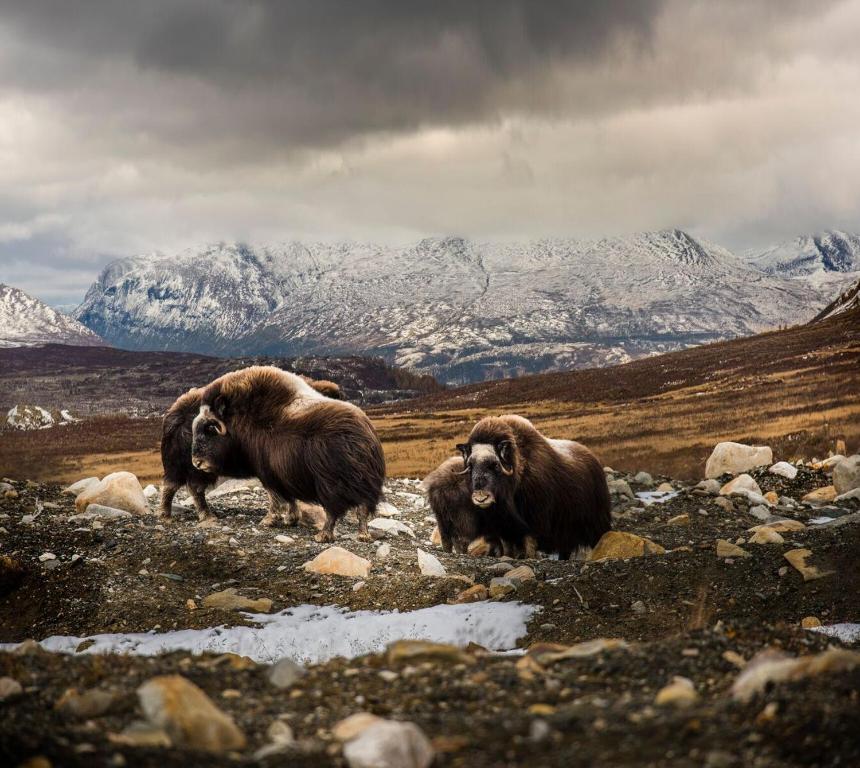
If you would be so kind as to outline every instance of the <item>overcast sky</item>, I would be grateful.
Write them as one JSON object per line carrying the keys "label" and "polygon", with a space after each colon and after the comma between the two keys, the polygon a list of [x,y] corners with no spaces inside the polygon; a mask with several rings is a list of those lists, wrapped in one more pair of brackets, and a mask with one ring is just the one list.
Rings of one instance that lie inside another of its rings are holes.
{"label": "overcast sky", "polygon": [[105,263],[119,256],[221,240],[352,239],[405,243],[426,235],[457,234],[484,239],[523,239],[544,236],[592,237],[676,226],[740,251],[830,227],[860,231],[860,1],[642,0],[551,2],[536,0],[360,0],[11,0],[0,4],[0,278],[53,303],[77,302]]}

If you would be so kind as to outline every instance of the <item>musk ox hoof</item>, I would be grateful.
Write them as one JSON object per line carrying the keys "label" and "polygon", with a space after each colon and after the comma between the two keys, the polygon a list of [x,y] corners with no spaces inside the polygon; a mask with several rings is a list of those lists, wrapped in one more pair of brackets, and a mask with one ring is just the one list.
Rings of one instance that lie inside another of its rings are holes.
{"label": "musk ox hoof", "polygon": [[217,519],[214,515],[206,515],[198,518],[198,527],[205,528],[211,528],[216,527],[220,524]]}
{"label": "musk ox hoof", "polygon": [[271,527],[280,526],[282,522],[280,518],[276,514],[268,513],[260,522],[260,526]]}
{"label": "musk ox hoof", "polygon": [[373,540],[373,538],[370,533],[365,531],[366,532],[359,532],[357,536],[357,540],[364,542],[369,542]]}
{"label": "musk ox hoof", "polygon": [[330,543],[335,540],[334,533],[325,531],[319,531],[314,537],[314,541],[321,543]]}

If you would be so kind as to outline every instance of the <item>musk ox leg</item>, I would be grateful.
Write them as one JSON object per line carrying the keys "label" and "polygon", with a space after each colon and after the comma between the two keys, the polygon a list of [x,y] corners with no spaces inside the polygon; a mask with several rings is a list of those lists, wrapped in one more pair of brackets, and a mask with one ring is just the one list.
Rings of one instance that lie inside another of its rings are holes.
{"label": "musk ox leg", "polygon": [[177,484],[170,482],[165,479],[162,484],[162,490],[158,516],[163,517],[171,517],[173,499],[177,492],[181,486]]}
{"label": "musk ox leg", "polygon": [[290,510],[284,510],[283,505],[288,503],[282,499],[269,491],[269,504],[267,512],[259,525],[267,527],[279,526],[283,520],[287,520],[287,515],[290,514],[295,505],[295,502],[291,502]]}
{"label": "musk ox leg", "polygon": [[195,485],[189,485],[189,491],[197,512],[198,522],[203,522],[215,518],[209,507],[205,497],[205,486]]}
{"label": "musk ox leg", "polygon": [[341,509],[333,510],[327,507],[324,507],[326,518],[322,529],[315,535],[314,540],[321,543],[330,543],[335,540],[334,531],[335,526],[338,520],[345,514],[346,510]]}
{"label": "musk ox leg", "polygon": [[300,521],[300,515],[297,502],[295,501],[289,501],[286,506],[286,511],[282,513],[287,526],[297,526]]}
{"label": "musk ox leg", "polygon": [[377,506],[365,505],[361,505],[355,510],[358,518],[358,539],[361,541],[370,541],[372,538],[368,530],[368,520],[375,512]]}

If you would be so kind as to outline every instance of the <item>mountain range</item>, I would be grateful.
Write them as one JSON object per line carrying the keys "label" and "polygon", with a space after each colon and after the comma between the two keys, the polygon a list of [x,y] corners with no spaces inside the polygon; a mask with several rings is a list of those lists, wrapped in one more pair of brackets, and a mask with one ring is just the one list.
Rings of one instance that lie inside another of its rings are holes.
{"label": "mountain range", "polygon": [[103,346],[107,343],[95,333],[79,322],[49,306],[19,289],[0,283],[0,348],[58,343],[79,346]]}

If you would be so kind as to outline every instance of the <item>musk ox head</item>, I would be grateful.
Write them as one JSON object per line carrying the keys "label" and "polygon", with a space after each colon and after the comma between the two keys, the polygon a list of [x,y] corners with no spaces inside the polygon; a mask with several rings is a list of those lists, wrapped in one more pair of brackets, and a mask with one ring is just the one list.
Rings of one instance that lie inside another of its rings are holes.
{"label": "musk ox head", "polygon": [[472,503],[479,508],[488,508],[510,494],[508,490],[512,487],[516,458],[516,446],[512,439],[505,438],[494,442],[470,442],[457,445],[465,465],[464,473],[467,477],[470,486]]}
{"label": "musk ox head", "polygon": [[199,470],[217,475],[220,468],[224,466],[231,451],[233,439],[224,420],[224,410],[223,403],[219,403],[220,397],[211,408],[208,404],[202,405],[192,424],[192,447],[191,452],[192,464]]}

